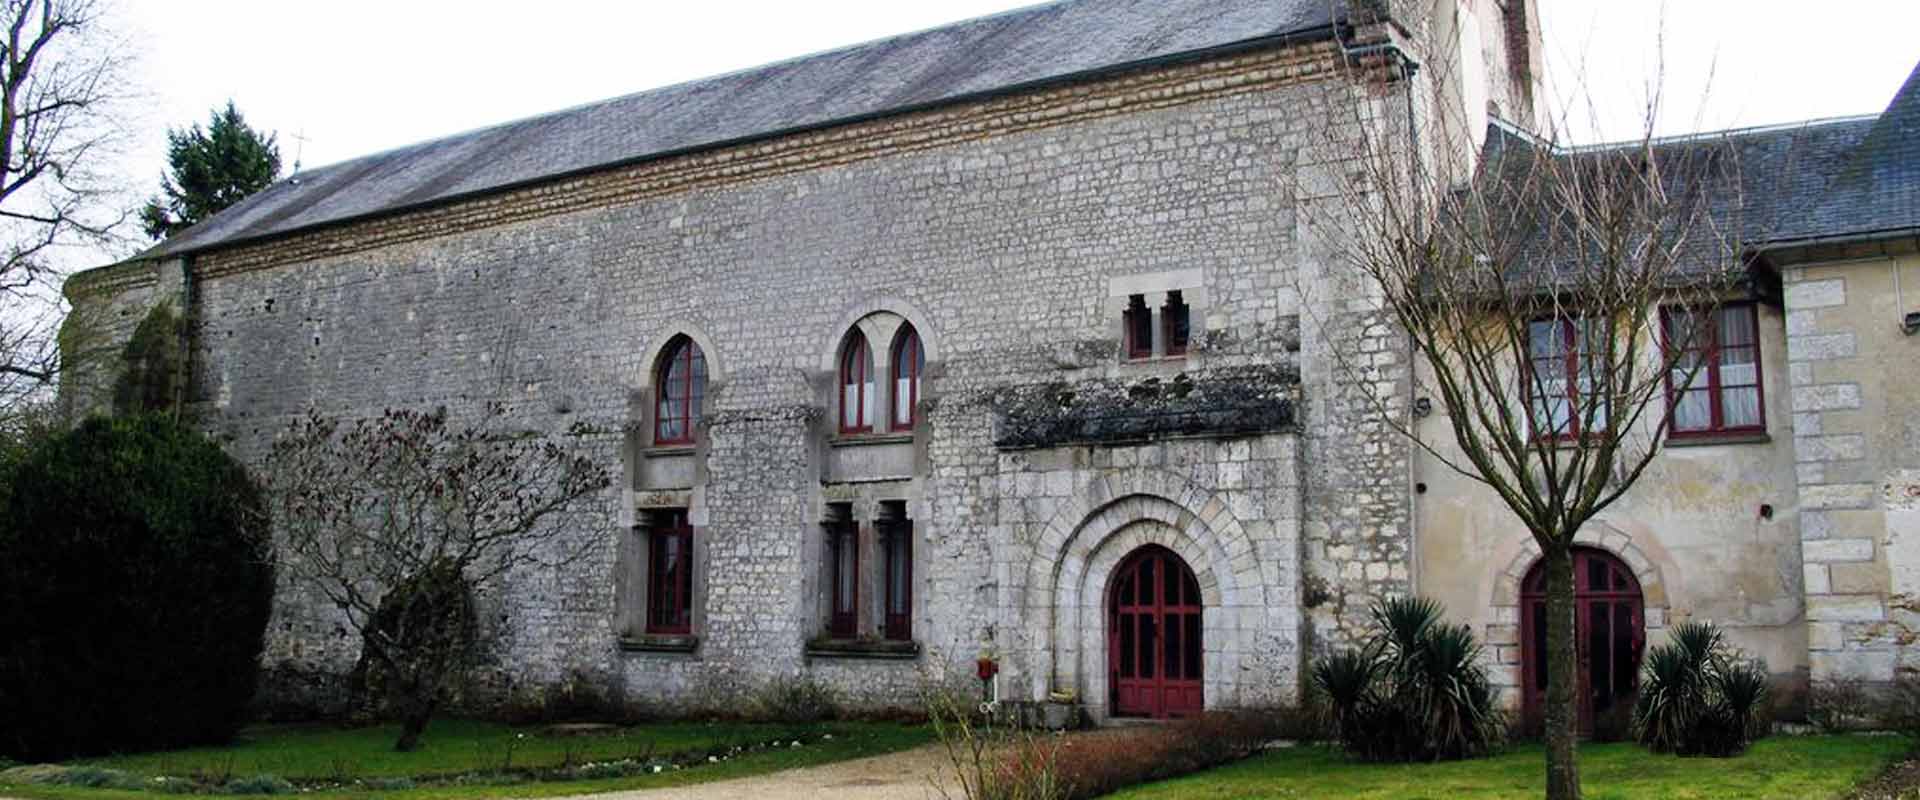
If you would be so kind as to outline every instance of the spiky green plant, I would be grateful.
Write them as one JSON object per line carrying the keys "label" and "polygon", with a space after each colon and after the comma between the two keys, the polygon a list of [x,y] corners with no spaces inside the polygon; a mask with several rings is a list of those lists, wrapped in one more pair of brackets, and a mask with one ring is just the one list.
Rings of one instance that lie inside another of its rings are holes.
{"label": "spiky green plant", "polygon": [[1732,756],[1744,751],[1754,738],[1764,735],[1768,724],[1767,712],[1770,679],[1763,663],[1742,661],[1726,643],[1723,632],[1714,624],[1687,622],[1672,628],[1669,642],[1652,649],[1645,658],[1633,722],[1634,738],[1650,750],[1688,755]]}
{"label": "spiky green plant", "polygon": [[1315,687],[1329,708],[1344,747],[1352,754],[1365,759],[1401,761],[1455,759],[1487,754],[1499,746],[1505,730],[1504,716],[1495,705],[1492,686],[1479,662],[1482,650],[1469,626],[1444,623],[1442,606],[1427,598],[1393,598],[1371,609],[1377,632],[1361,649],[1338,652],[1317,663],[1312,673]]}

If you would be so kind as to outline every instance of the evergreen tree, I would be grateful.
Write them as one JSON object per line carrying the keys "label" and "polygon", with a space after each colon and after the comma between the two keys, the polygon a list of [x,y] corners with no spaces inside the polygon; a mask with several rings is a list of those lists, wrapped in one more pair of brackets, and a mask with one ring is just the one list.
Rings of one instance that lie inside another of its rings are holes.
{"label": "evergreen tree", "polygon": [[162,196],[151,199],[140,215],[147,234],[157,239],[167,237],[235,204],[247,196],[269,186],[279,174],[280,158],[274,134],[253,130],[229,100],[224,111],[215,108],[204,131],[197,123],[185,131],[168,130],[170,176],[162,179]]}

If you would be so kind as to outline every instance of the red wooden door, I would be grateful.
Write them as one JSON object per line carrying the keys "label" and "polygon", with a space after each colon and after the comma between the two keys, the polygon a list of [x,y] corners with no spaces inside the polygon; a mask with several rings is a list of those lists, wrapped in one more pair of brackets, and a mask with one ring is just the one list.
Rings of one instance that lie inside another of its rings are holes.
{"label": "red wooden door", "polygon": [[1172,551],[1149,544],[1129,555],[1113,575],[1108,598],[1109,698],[1113,715],[1163,719],[1197,714],[1203,709],[1202,668],[1202,603],[1196,579],[1185,563]]}
{"label": "red wooden door", "polygon": [[[1604,739],[1623,737],[1635,696],[1640,660],[1644,645],[1643,596],[1631,569],[1614,556],[1596,549],[1578,548],[1574,550],[1576,657],[1579,682],[1575,692],[1581,733]],[[1546,698],[1546,586],[1543,562],[1533,566],[1522,585],[1522,666],[1523,710],[1530,725],[1538,725]]]}

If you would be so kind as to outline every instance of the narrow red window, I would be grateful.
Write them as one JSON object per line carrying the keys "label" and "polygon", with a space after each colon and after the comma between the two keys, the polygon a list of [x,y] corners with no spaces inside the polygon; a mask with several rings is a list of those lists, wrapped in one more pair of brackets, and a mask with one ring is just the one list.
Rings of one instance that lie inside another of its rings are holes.
{"label": "narrow red window", "polygon": [[1143,359],[1151,357],[1153,353],[1151,309],[1146,305],[1144,295],[1135,294],[1130,296],[1123,318],[1125,331],[1125,350],[1127,359]]}
{"label": "narrow red window", "polygon": [[881,523],[881,545],[884,564],[885,610],[884,636],[890,640],[907,641],[912,639],[912,595],[913,523],[906,517],[904,503],[888,502],[888,515]]}
{"label": "narrow red window", "polygon": [[1560,318],[1534,321],[1529,324],[1527,344],[1527,369],[1523,375],[1523,389],[1528,399],[1528,413],[1536,437],[1560,439],[1576,438],[1588,430],[1605,430],[1609,414],[1605,385],[1606,381],[1605,326],[1598,321],[1579,318]]}
{"label": "narrow red window", "polygon": [[654,440],[657,445],[693,444],[700,416],[707,376],[706,365],[700,347],[683,334],[670,341],[656,372],[657,395]]}
{"label": "narrow red window", "polygon": [[854,638],[858,632],[858,605],[857,601],[859,560],[858,527],[856,522],[845,518],[826,524],[827,548],[827,576],[830,587],[830,611],[828,629],[830,635],[837,638]]}
{"label": "narrow red window", "polygon": [[692,532],[685,509],[652,512],[649,536],[648,603],[647,632],[657,634],[687,634],[691,632],[692,560]]}
{"label": "narrow red window", "polygon": [[911,325],[904,324],[894,343],[892,359],[892,397],[891,428],[897,431],[912,430],[917,422],[917,408],[922,373],[924,369],[924,354],[918,334]]}
{"label": "narrow red window", "polygon": [[870,408],[874,393],[874,380],[872,358],[865,336],[857,330],[850,333],[843,348],[840,364],[841,407],[840,429],[843,434],[871,431]]}
{"label": "narrow red window", "polygon": [[1163,340],[1165,344],[1165,355],[1172,357],[1185,355],[1188,348],[1190,330],[1189,309],[1182,296],[1181,291],[1169,291],[1162,310]]}
{"label": "narrow red window", "polygon": [[1711,309],[1671,308],[1663,310],[1664,339],[1673,363],[1666,377],[1671,429],[1673,436],[1765,432],[1756,309],[1748,302]]}

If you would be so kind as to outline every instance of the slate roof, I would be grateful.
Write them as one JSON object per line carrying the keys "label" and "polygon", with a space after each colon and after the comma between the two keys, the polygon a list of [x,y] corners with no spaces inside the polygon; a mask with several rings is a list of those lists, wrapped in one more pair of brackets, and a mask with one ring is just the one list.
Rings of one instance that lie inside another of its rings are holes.
{"label": "slate roof", "polygon": [[1800,215],[1782,225],[1774,238],[1784,240],[1875,234],[1920,229],[1920,63],[1886,109],[1872,124],[1841,170],[1833,173],[1819,204],[1806,206]]}
{"label": "slate roof", "polygon": [[1064,0],[641,93],[434,140],[307,171],[283,181],[142,253],[138,258],[169,256],[404,209],[594,169],[982,96],[1175,57],[1330,31],[1343,0]]}

